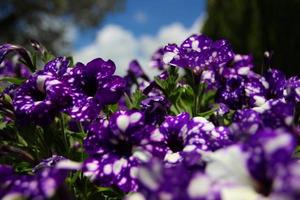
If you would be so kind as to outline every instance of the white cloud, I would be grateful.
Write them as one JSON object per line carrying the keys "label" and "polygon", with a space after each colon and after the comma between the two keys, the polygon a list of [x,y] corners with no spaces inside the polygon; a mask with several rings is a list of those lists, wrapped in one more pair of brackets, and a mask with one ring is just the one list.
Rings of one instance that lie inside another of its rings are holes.
{"label": "white cloud", "polygon": [[140,63],[146,72],[152,75],[156,74],[158,72],[149,67],[150,56],[160,47],[165,45],[168,43],[180,43],[189,36],[194,33],[198,33],[204,20],[203,16],[197,19],[191,27],[186,28],[180,23],[176,22],[166,26],[163,26],[154,36],[145,34],[139,37],[134,36],[131,31],[125,29],[118,25],[110,24],[112,25],[107,25],[97,32],[97,36],[94,42],[73,53],[75,61],[79,61],[85,63],[95,58],[100,57],[104,59],[112,59],[116,63],[117,69],[117,74],[121,75],[125,75],[129,62],[133,59],[137,59]]}

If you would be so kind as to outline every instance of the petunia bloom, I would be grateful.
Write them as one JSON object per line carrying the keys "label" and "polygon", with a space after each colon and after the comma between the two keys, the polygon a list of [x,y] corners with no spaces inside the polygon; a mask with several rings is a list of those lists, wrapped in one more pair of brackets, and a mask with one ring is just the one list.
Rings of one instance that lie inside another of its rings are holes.
{"label": "petunia bloom", "polygon": [[164,50],[165,52],[163,59],[164,63],[185,68],[191,69],[194,73],[198,74],[207,69],[218,68],[232,59],[234,55],[233,51],[230,45],[227,41],[223,40],[214,41],[204,35],[193,35],[188,38],[179,46],[172,44],[167,45]]}
{"label": "petunia bloom", "polygon": [[105,61],[100,58],[98,58],[91,61],[85,65],[81,63],[77,63],[75,67],[65,76],[64,81],[68,83],[71,89],[72,103],[72,107],[65,111],[73,118],[80,121],[86,121],[94,119],[98,116],[100,111],[105,105],[117,103],[121,96],[124,92],[126,84],[125,80],[119,76],[113,75],[115,71],[115,65],[112,60]]}
{"label": "petunia bloom", "polygon": [[0,185],[0,199],[42,199],[51,199],[59,189],[64,183],[66,177],[69,170],[77,170],[81,168],[80,164],[68,160],[59,156],[55,156],[42,161],[39,165],[34,168],[34,175],[22,175],[15,173],[13,169],[10,166],[0,165],[0,178],[1,176]]}
{"label": "petunia bloom", "polygon": [[84,147],[90,157],[84,161],[84,174],[97,184],[101,186],[116,186],[125,192],[134,191],[137,189],[136,178],[136,169],[140,164],[148,161],[153,157],[163,157],[165,153],[165,148],[162,142],[163,138],[157,136],[161,135],[156,127],[145,123],[145,118],[142,112],[131,110],[126,111],[118,111],[111,116],[109,120],[101,119],[91,124],[89,128],[88,135],[84,142]]}
{"label": "petunia bloom", "polygon": [[44,72],[35,74],[31,77],[23,84],[16,90],[14,100],[13,98],[13,103],[16,116],[19,121],[23,123],[29,122],[33,122],[39,124],[46,124],[50,123],[57,114],[70,103],[71,100],[69,87],[63,82],[59,80],[50,73],[42,73]]}

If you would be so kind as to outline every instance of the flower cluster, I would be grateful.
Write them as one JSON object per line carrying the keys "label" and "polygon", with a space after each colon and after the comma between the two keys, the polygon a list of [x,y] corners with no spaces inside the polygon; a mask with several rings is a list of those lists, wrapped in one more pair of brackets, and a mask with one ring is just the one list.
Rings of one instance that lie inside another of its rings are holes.
{"label": "flower cluster", "polygon": [[15,93],[14,102],[15,113],[18,119],[21,119],[23,122],[27,120],[39,124],[50,123],[59,112],[66,112],[74,119],[80,121],[85,121],[95,119],[99,114],[104,105],[116,103],[123,93],[125,86],[125,82],[121,77],[114,75],[115,67],[114,63],[110,60],[107,62],[99,58],[92,61],[85,65],[81,63],[77,63],[73,68],[69,67],[69,61],[64,57],[59,57],[50,61],[45,65],[44,69],[37,72],[30,76],[27,81],[18,88]]}
{"label": "flower cluster", "polygon": [[13,169],[9,166],[4,165],[0,165],[0,175],[1,179],[0,184],[1,191],[0,192],[0,199],[24,199],[22,198],[30,199],[45,199],[52,198],[57,190],[62,186],[64,181],[67,176],[68,171],[80,168],[80,164],[71,162],[60,156],[53,156],[44,160],[33,168],[33,175],[19,175],[15,173]]}
{"label": "flower cluster", "polygon": [[[229,42],[225,40],[214,41],[204,35],[192,35],[180,45],[169,44],[157,50],[151,58],[151,65],[161,70],[161,74],[151,79],[135,59],[130,63],[125,77],[114,75],[116,67],[113,61],[97,58],[85,64],[79,63],[73,64],[72,59],[65,57],[49,58],[42,69],[26,73],[23,68],[36,69],[30,60],[30,54],[19,46],[6,44],[0,47],[1,73],[5,76],[11,75],[15,79],[5,79],[12,82],[0,95],[1,114],[0,123],[0,164],[0,198],[5,199],[23,198],[28,199],[38,199],[61,198],[59,194],[64,193],[79,199],[174,200],[189,200],[278,199],[295,200],[300,199],[299,121],[300,85],[300,77],[286,77],[283,72],[269,67],[264,71],[256,73],[252,55],[241,55],[234,52]],[[4,59],[7,53],[15,51],[27,64],[14,63],[18,68],[18,72],[12,71],[10,62]],[[44,48],[41,55],[48,54]],[[181,74],[177,71],[183,69]]]}

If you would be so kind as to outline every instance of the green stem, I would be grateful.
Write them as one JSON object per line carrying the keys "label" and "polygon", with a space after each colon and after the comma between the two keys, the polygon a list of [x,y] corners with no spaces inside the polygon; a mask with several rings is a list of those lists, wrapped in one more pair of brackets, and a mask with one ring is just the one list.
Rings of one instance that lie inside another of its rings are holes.
{"label": "green stem", "polygon": [[195,75],[193,76],[194,84],[194,88],[193,86],[195,96],[194,103],[193,116],[197,116],[198,112],[199,114],[201,101],[203,90],[203,88],[204,84],[201,84],[200,81],[201,74],[199,75]]}
{"label": "green stem", "polygon": [[197,106],[197,113],[201,112],[202,107],[202,103],[201,105],[202,101],[203,95],[204,94],[205,86],[204,84],[201,84],[199,88],[199,92]]}
{"label": "green stem", "polygon": [[60,120],[62,135],[63,135],[64,145],[67,152],[67,154],[69,154],[69,150],[70,150],[69,146],[69,142],[67,136],[64,125],[64,117],[62,113],[60,116],[60,118],[61,122]]}
{"label": "green stem", "polygon": [[81,122],[77,121],[76,123],[79,129],[80,133],[85,133],[85,132],[82,126]]}
{"label": "green stem", "polygon": [[181,113],[180,110],[180,109],[177,104],[178,103],[173,103],[175,111],[176,111],[176,115]]}

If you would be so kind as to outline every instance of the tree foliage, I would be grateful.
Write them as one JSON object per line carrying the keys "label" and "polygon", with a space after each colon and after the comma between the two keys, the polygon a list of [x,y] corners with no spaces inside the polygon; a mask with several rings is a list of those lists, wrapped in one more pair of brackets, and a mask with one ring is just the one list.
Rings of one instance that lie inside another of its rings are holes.
{"label": "tree foliage", "polygon": [[51,0],[47,1],[39,0],[0,0],[0,24],[1,30],[0,39],[0,43],[8,43],[29,44],[28,39],[34,39],[39,41],[53,51],[60,53],[66,52],[70,46],[70,31],[74,26],[83,29],[98,25],[109,12],[122,11],[124,0]]}
{"label": "tree foliage", "polygon": [[300,0],[287,0],[289,1],[276,0],[208,0],[207,5],[208,13],[208,17],[203,29],[204,33],[216,39],[222,37],[228,39],[233,45],[237,52],[245,53],[252,52],[256,62],[260,68],[263,58],[263,53],[267,50],[273,52],[272,65],[280,68],[288,74],[300,74],[299,60],[300,56],[300,42],[299,38],[300,34],[299,18],[300,8]]}

